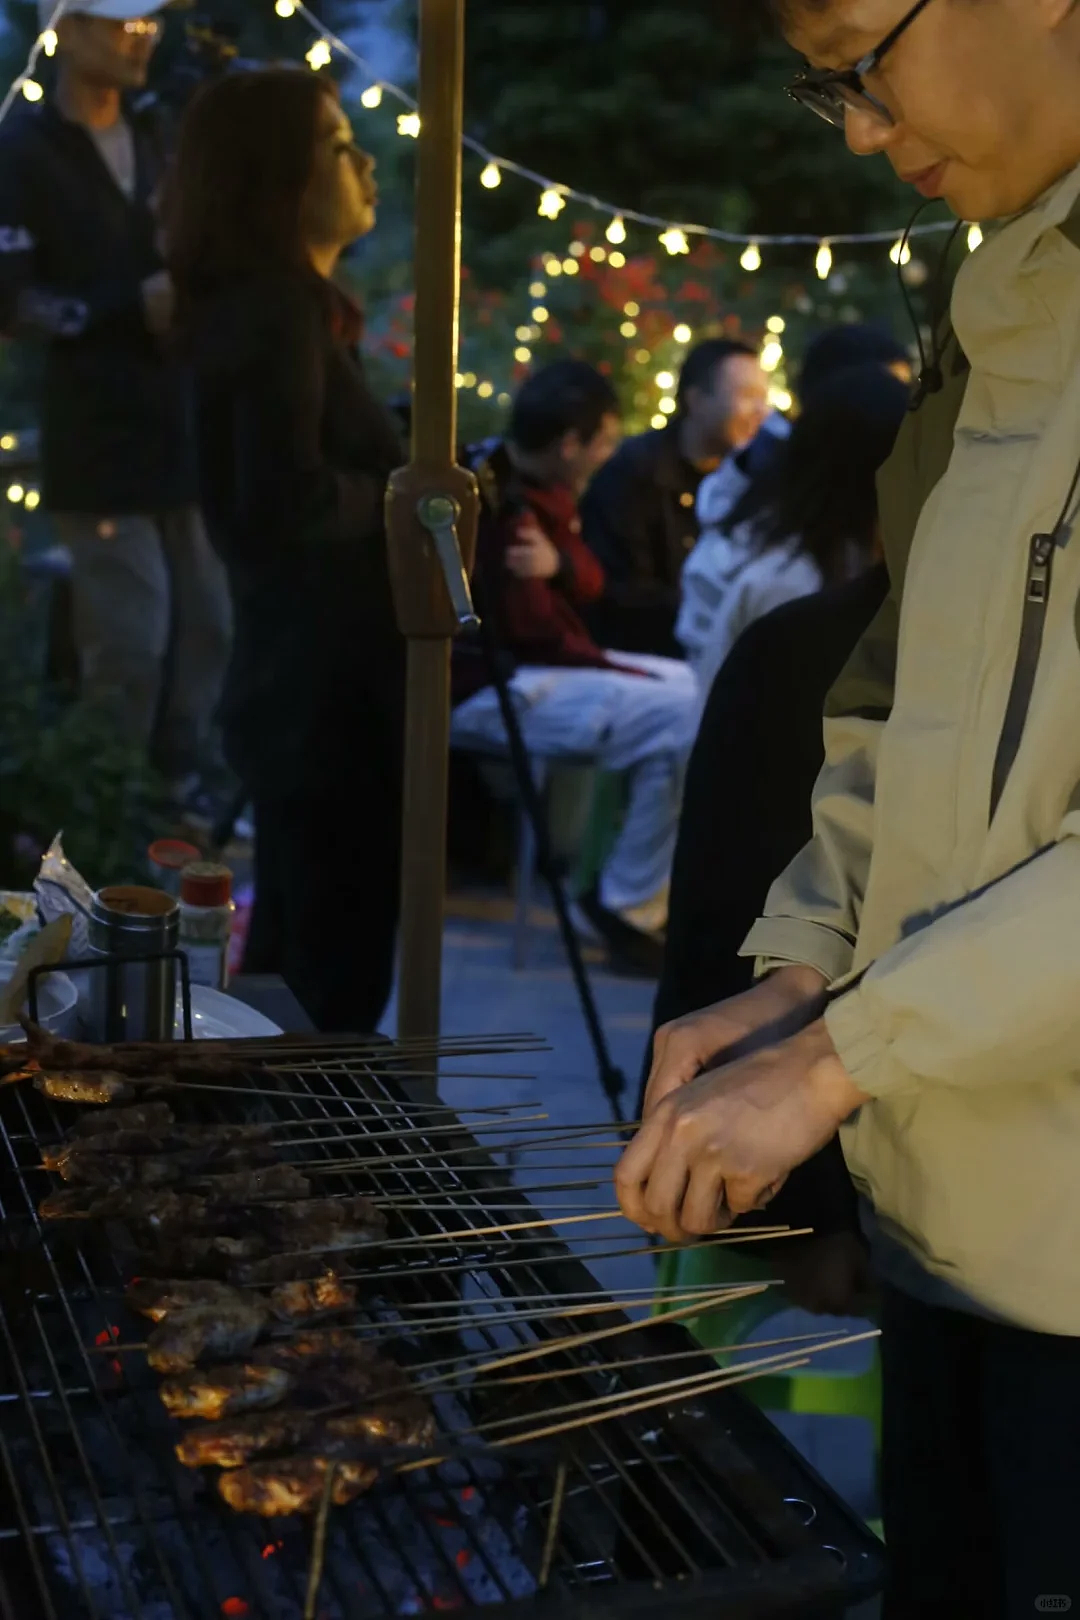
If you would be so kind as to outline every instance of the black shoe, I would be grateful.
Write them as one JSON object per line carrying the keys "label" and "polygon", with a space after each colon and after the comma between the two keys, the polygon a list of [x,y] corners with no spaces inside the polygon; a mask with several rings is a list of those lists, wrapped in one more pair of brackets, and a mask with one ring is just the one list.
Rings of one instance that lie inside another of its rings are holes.
{"label": "black shoe", "polygon": [[663,965],[664,945],[662,939],[634,927],[615,912],[603,906],[599,898],[598,889],[594,888],[578,897],[574,905],[592,932],[605,945],[613,971],[632,977],[659,979]]}

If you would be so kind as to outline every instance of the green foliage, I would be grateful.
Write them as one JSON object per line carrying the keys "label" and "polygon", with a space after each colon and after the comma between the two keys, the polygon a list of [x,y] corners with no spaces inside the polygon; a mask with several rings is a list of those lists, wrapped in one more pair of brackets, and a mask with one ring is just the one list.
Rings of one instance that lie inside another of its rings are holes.
{"label": "green foliage", "polygon": [[108,714],[49,685],[43,676],[45,617],[26,584],[17,551],[5,537],[0,539],[0,887],[24,887],[36,873],[38,857],[58,830],[63,830],[66,854],[94,887],[111,881],[130,880],[141,854],[161,827],[162,791],[140,751],[125,742]]}

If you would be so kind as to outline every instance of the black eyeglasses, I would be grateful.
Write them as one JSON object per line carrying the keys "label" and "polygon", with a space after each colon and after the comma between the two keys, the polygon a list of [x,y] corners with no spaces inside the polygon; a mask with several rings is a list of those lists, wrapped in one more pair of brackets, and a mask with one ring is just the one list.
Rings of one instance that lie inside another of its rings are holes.
{"label": "black eyeglasses", "polygon": [[835,71],[811,69],[799,74],[787,89],[791,97],[835,126],[843,127],[849,109],[868,113],[891,126],[895,121],[888,107],[864,87],[863,79],[879,68],[884,58],[928,4],[930,0],[916,0],[915,4],[877,47],[862,58],[851,69]]}

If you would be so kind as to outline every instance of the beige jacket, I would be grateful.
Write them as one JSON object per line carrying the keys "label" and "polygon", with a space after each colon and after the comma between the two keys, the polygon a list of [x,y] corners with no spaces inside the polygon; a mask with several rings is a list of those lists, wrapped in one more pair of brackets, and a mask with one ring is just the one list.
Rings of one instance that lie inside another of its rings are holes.
{"label": "beige jacket", "polygon": [[829,699],[825,763],[814,795],[815,836],[775,885],[743,949],[762,963],[809,962],[846,990],[826,1012],[830,1032],[848,1071],[872,1099],[842,1131],[848,1163],[886,1228],[927,1268],[990,1310],[1031,1329],[1080,1335],[1080,499],[1074,494],[1048,581],[1032,537],[1055,528],[1080,461],[1080,169],[1023,214],[991,233],[957,277],[942,388],[909,417],[881,481],[883,527],[893,592]]}

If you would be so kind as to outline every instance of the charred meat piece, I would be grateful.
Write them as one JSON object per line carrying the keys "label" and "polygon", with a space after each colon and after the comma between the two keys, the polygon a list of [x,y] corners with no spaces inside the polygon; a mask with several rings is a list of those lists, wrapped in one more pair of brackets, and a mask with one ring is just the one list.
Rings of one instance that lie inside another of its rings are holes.
{"label": "charred meat piece", "polygon": [[276,1287],[270,1295],[270,1308],[278,1319],[287,1322],[304,1321],[354,1308],[358,1297],[357,1287],[342,1282],[332,1270],[318,1278],[287,1282]]}
{"label": "charred meat piece", "polygon": [[70,1127],[69,1138],[87,1140],[117,1132],[129,1131],[156,1134],[164,1133],[174,1123],[175,1117],[169,1105],[164,1101],[113,1108],[104,1114],[91,1113],[80,1118]]}
{"label": "charred meat piece", "polygon": [[[56,1168],[66,1155],[77,1154],[88,1157],[96,1154],[131,1156],[149,1155],[162,1156],[193,1150],[224,1153],[271,1142],[273,1138],[272,1128],[264,1124],[245,1125],[177,1126],[171,1129],[143,1130],[135,1127],[95,1132],[87,1136],[71,1133],[65,1141],[46,1150],[46,1168]],[[115,1110],[116,1113],[137,1113],[136,1109]]]}
{"label": "charred meat piece", "polygon": [[35,1073],[33,1083],[36,1089],[53,1101],[100,1105],[106,1105],[131,1093],[121,1074],[104,1070],[94,1072],[54,1071]]}
{"label": "charred meat piece", "polygon": [[310,1436],[318,1430],[320,1419],[312,1411],[296,1408],[286,1408],[200,1426],[187,1432],[176,1446],[176,1454],[181,1463],[189,1467],[216,1466],[227,1469],[238,1468],[256,1458],[275,1451],[292,1451],[306,1444]]}
{"label": "charred meat piece", "polygon": [[332,1454],[348,1455],[348,1444],[427,1447],[431,1445],[436,1433],[434,1415],[427,1404],[420,1396],[403,1390],[401,1394],[392,1394],[374,1399],[370,1409],[326,1419],[318,1448]]}
{"label": "charred meat piece", "polygon": [[243,1412],[274,1406],[284,1398],[293,1382],[285,1369],[268,1364],[246,1361],[187,1372],[163,1380],[159,1392],[166,1409],[176,1418],[215,1420]]}
{"label": "charred meat piece", "polygon": [[63,1188],[46,1196],[39,1206],[39,1214],[43,1220],[125,1220],[158,1230],[183,1218],[191,1218],[191,1207],[202,1201],[192,1198],[183,1198],[169,1190],[152,1192],[127,1189],[102,1194],[97,1188]]}
{"label": "charred meat piece", "polygon": [[194,1367],[200,1360],[212,1355],[221,1357],[244,1356],[249,1352],[270,1319],[269,1307],[255,1295],[226,1304],[208,1305],[174,1313],[152,1330],[148,1338],[148,1361],[153,1370],[164,1373],[177,1373]]}
{"label": "charred meat piece", "polygon": [[233,1510],[269,1517],[311,1512],[319,1506],[328,1468],[335,1467],[331,1499],[335,1506],[343,1506],[371,1487],[378,1478],[378,1469],[367,1463],[343,1461],[335,1462],[320,1455],[297,1455],[286,1459],[267,1461],[223,1473],[218,1482],[219,1493]]}
{"label": "charred meat piece", "polygon": [[155,1043],[90,1044],[61,1039],[27,1021],[27,1047],[23,1050],[36,1060],[42,1069],[92,1072],[104,1069],[142,1079],[148,1076],[183,1076],[195,1079],[233,1076],[250,1068],[250,1061],[227,1055],[202,1051],[200,1043],[165,1042]]}
{"label": "charred meat piece", "polygon": [[155,1322],[161,1322],[176,1313],[207,1307],[225,1308],[245,1299],[245,1293],[227,1284],[206,1279],[190,1280],[158,1280],[142,1278],[129,1285],[125,1293],[125,1302],[131,1309]]}
{"label": "charred meat piece", "polygon": [[[171,1186],[190,1183],[194,1178],[214,1177],[221,1173],[242,1174],[265,1166],[278,1165],[276,1151],[270,1143],[225,1149],[219,1147],[195,1148],[162,1155],[130,1155],[83,1151],[73,1146],[46,1167],[55,1169],[68,1183],[106,1188]],[[289,1196],[285,1184],[278,1197]],[[300,1172],[292,1170],[292,1186]],[[299,1191],[310,1190],[306,1179]]]}

